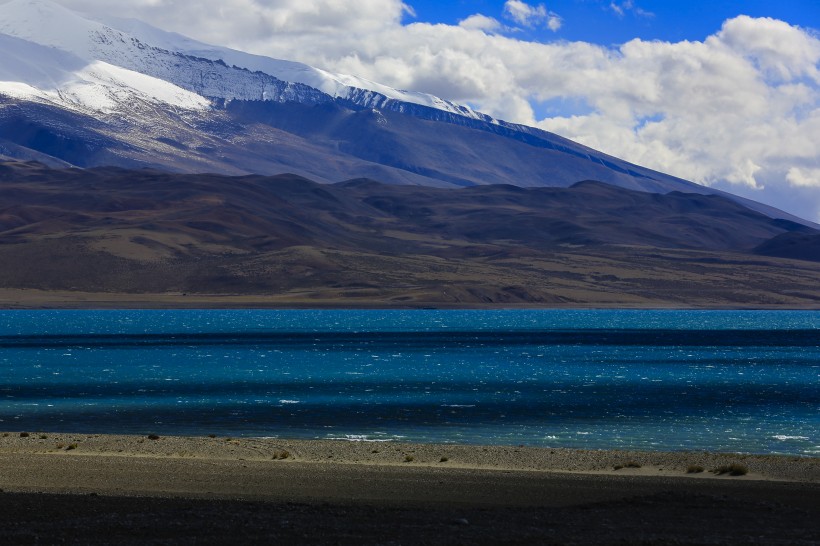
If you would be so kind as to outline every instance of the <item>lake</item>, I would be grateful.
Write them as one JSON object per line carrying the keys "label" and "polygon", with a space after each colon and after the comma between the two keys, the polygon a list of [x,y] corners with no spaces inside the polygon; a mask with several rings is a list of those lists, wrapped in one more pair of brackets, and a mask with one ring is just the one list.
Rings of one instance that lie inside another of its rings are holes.
{"label": "lake", "polygon": [[820,451],[820,311],[475,310],[465,311],[415,310],[267,311],[253,310],[130,310],[126,311],[0,311],[0,430],[14,431],[247,436],[547,446],[553,447],[728,451],[816,456]]}

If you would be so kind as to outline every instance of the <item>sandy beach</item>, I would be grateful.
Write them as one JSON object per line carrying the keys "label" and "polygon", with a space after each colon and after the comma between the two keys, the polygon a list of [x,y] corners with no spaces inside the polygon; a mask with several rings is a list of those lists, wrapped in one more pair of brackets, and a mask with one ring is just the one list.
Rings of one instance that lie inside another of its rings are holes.
{"label": "sandy beach", "polygon": [[[172,437],[0,432],[0,538],[5,543],[94,543],[159,541],[164,544],[226,543],[241,539],[247,544],[285,540],[321,544],[402,543],[443,544],[472,543],[699,543],[812,544],[820,534],[820,459],[788,456],[756,456],[723,454],[569,450],[512,446],[508,447],[211,437]],[[739,475],[713,472],[722,467],[735,469]]]}

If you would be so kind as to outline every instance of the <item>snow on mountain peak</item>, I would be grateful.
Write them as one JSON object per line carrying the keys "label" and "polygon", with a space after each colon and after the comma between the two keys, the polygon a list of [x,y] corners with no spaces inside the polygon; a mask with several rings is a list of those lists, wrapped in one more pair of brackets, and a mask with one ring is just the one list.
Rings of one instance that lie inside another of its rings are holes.
{"label": "snow on mountain peak", "polygon": [[78,104],[94,109],[106,112],[116,111],[120,105],[132,102],[136,98],[148,103],[161,103],[190,110],[207,110],[211,103],[205,98],[165,81],[100,61],[95,61],[77,73],[78,81],[73,82],[64,90],[64,94]]}
{"label": "snow on mountain peak", "polygon": [[[274,59],[202,43],[175,33],[163,31],[140,21],[110,17],[103,18],[82,16],[48,0],[12,0],[0,6],[0,33],[63,50],[89,62],[100,61],[168,81],[187,90],[209,98],[229,100],[292,100],[307,93],[303,90],[289,88],[282,83],[299,84],[312,88],[332,97],[350,100],[366,107],[381,107],[386,100],[420,105],[472,118],[485,119],[489,118],[468,108],[425,93],[403,91],[353,76],[335,74],[297,62]],[[262,73],[269,78],[257,78],[252,73]]]}
{"label": "snow on mountain peak", "polygon": [[96,59],[93,53],[95,45],[105,44],[113,37],[119,39],[118,32],[99,23],[89,21],[58,5],[45,0],[15,0],[0,6],[0,59],[0,93],[15,98],[50,102],[70,109],[89,110],[109,113],[118,110],[124,105],[131,107],[138,101],[149,103],[162,103],[181,108],[201,110],[209,107],[209,102],[203,97],[163,80]]}
{"label": "snow on mountain peak", "polygon": [[13,0],[0,6],[0,33],[13,36],[39,44],[58,48],[75,54],[88,53],[90,37],[96,34],[104,34],[106,30],[104,25],[85,18],[53,2],[46,0]]}

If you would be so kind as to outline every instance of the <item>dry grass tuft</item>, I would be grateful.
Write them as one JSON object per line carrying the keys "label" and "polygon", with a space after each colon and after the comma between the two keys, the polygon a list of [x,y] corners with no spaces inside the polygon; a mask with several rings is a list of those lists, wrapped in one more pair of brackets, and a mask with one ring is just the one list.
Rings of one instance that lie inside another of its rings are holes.
{"label": "dry grass tuft", "polygon": [[713,473],[720,475],[724,474],[728,474],[731,476],[742,476],[748,474],[749,470],[746,466],[739,463],[733,463],[729,465],[723,465],[712,470]]}

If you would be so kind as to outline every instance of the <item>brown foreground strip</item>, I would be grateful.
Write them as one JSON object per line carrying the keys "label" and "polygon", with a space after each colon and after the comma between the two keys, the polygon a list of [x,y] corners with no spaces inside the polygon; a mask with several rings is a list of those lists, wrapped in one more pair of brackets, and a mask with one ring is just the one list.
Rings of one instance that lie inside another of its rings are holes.
{"label": "brown foreground strip", "polygon": [[[447,544],[682,543],[815,544],[820,534],[820,484],[817,459],[548,449],[213,438],[162,438],[9,433],[0,442],[0,544],[103,543],[221,544],[226,543],[367,544]],[[700,456],[702,461],[732,461],[751,470],[748,475],[733,477],[705,472],[692,475],[677,466]],[[636,466],[614,470],[626,458]],[[774,480],[765,469],[782,476]]]}

